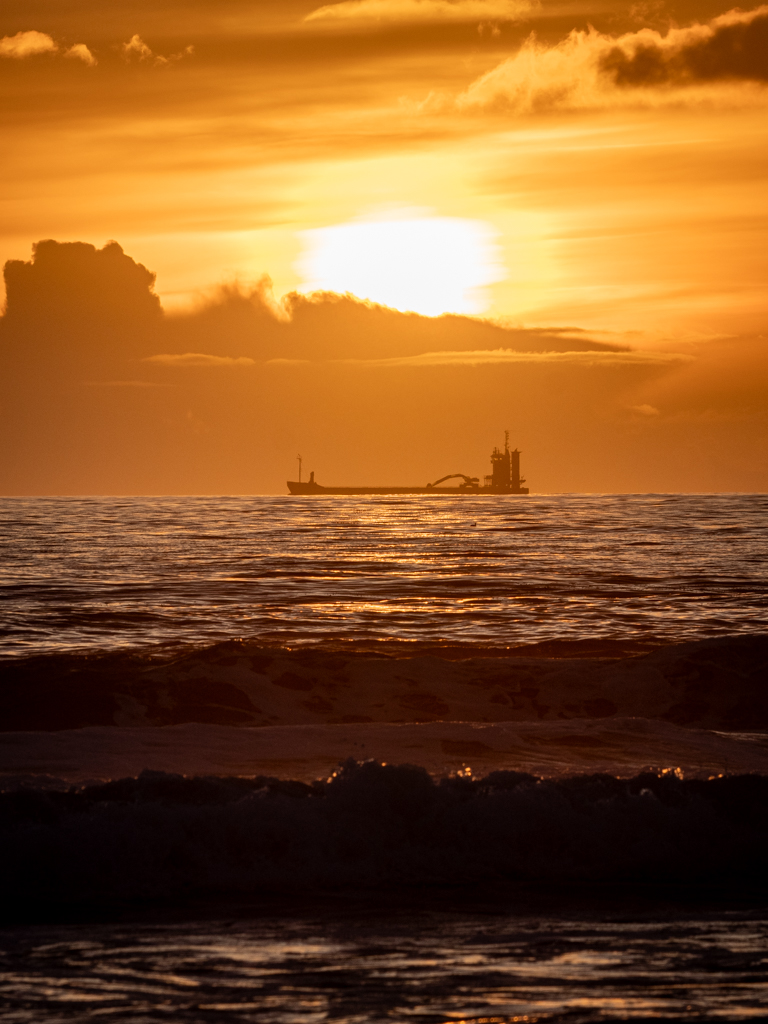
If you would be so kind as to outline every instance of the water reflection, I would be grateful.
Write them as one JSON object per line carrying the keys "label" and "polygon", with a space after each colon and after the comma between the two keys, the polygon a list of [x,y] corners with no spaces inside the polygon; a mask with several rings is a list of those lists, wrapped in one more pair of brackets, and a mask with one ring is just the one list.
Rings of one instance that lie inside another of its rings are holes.
{"label": "water reflection", "polygon": [[568,495],[539,498],[237,498],[0,498],[0,553],[4,624],[0,633],[0,652],[23,653],[81,647],[113,648],[178,641],[204,643],[234,636],[271,638],[296,644],[341,638],[451,640],[502,646],[559,639],[630,637],[671,641],[762,629],[768,624],[768,587],[763,570],[768,554],[768,497],[760,495]]}
{"label": "water reflection", "polygon": [[344,911],[315,919],[191,924],[30,928],[0,934],[2,957],[0,983],[6,1019],[23,1022],[91,1019],[97,1017],[130,1021],[268,1020],[276,1022],[409,1020],[433,1024],[450,1021],[481,1024],[552,1020],[589,1021],[650,1018],[745,1019],[765,1016],[768,1005],[768,924],[754,915],[720,915],[718,919],[601,922],[492,914],[399,913],[357,915]]}

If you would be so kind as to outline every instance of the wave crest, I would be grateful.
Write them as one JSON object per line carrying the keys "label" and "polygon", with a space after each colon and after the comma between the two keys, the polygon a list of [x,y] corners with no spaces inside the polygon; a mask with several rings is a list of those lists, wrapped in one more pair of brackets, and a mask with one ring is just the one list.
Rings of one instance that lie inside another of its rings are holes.
{"label": "wave crest", "polygon": [[520,772],[496,771],[479,780],[459,775],[434,781],[422,767],[348,761],[326,781],[311,784],[268,778],[191,778],[159,772],[64,792],[25,787],[0,795],[0,821],[5,838],[0,855],[0,874],[5,902],[175,900],[196,896],[228,896],[424,886],[495,887],[518,883],[757,883],[764,870],[768,848],[768,777],[755,775],[685,780],[672,772],[640,774],[628,780],[600,774],[545,781]]}

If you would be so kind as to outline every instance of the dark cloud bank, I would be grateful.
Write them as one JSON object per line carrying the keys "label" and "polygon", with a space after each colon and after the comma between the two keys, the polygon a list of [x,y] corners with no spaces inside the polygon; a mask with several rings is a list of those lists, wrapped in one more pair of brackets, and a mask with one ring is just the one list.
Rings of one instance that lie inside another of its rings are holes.
{"label": "dark cloud bank", "polygon": [[[766,357],[762,339],[700,346],[695,359],[635,352],[594,339],[584,330],[510,328],[462,316],[422,317],[331,294],[309,297],[293,294],[276,305],[266,279],[249,291],[226,286],[195,311],[166,315],[153,291],[154,275],[112,242],[104,247],[49,241],[38,243],[32,260],[6,264],[7,309],[0,322],[0,443],[5,455],[0,468],[1,493],[284,493],[284,480],[295,473],[295,454],[300,450],[322,483],[423,483],[453,470],[484,472],[488,453],[507,427],[524,454],[524,469],[535,490],[759,490],[768,488],[761,451],[766,432]],[[441,353],[438,359],[418,359],[426,353]]]}
{"label": "dark cloud bank", "polygon": [[706,32],[697,31],[697,27],[671,34],[666,40],[659,37],[658,41],[640,41],[630,53],[618,45],[602,57],[600,67],[620,86],[650,86],[733,80],[768,81],[768,7],[762,7],[747,16],[736,11],[714,20]]}
{"label": "dark cloud bank", "polygon": [[180,356],[194,353],[234,359],[245,357],[253,360],[375,358],[415,355],[423,352],[507,349],[522,351],[620,351],[626,347],[601,343],[572,331],[508,329],[464,316],[423,317],[329,293],[307,297],[292,292],[280,307],[273,301],[268,278],[249,290],[223,286],[215,297],[190,313],[163,316],[158,297],[153,292],[155,275],[126,255],[115,241],[100,250],[85,243],[61,243],[47,239],[35,245],[32,261],[11,260],[4,267],[8,305],[0,329],[5,348],[40,355],[78,358],[81,354],[117,363],[126,357]]}

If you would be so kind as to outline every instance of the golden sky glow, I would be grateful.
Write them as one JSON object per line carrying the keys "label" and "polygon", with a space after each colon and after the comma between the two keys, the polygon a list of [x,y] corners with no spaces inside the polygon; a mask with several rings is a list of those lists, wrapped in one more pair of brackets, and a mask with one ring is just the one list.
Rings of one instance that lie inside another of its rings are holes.
{"label": "golden sky glow", "polygon": [[303,232],[304,250],[297,265],[303,279],[301,292],[326,291],[347,293],[404,311],[414,311],[430,317],[448,313],[483,314],[488,308],[486,286],[507,276],[496,256],[492,230],[481,222],[438,217],[401,215],[374,220],[364,220]]}
{"label": "golden sky glow", "polygon": [[[620,415],[631,436],[667,436],[685,489],[718,489],[715,470],[694,474],[682,451],[698,444],[690,416],[708,417],[724,463],[746,467],[729,477],[728,488],[767,488],[765,350],[768,322],[768,6],[737,10],[715,0],[572,0],[344,0],[326,5],[300,0],[244,0],[61,4],[60,0],[7,0],[0,20],[0,72],[3,94],[0,260],[29,260],[38,240],[82,241],[101,249],[111,239],[152,272],[175,348],[164,334],[145,346],[131,365],[82,368],[90,400],[111,381],[136,403],[164,394],[168,410],[196,374],[252,375],[302,373],[296,360],[340,359],[321,373],[354,374],[360,359],[381,375],[404,374],[390,401],[407,407],[409,373],[426,374],[436,396],[445,393],[440,374],[505,373],[509,396],[526,388],[543,402],[527,412],[532,441],[548,432],[572,399],[562,374],[597,374],[578,386],[586,396],[604,373],[635,374],[597,399],[600,415]],[[293,292],[350,292],[403,311],[480,314],[507,328],[563,332],[630,352],[613,363],[559,347],[552,359],[501,337],[454,340],[449,324],[410,346],[397,342],[402,323],[366,353],[365,333],[332,353],[324,338],[356,336],[348,307],[297,305]],[[301,317],[328,317],[314,352],[309,341],[269,351],[237,327],[233,287],[253,297],[296,340]],[[15,468],[0,486],[5,489],[163,489],[162,476],[78,474],[74,462],[61,480]],[[297,417],[271,432],[255,489],[281,490],[283,447],[310,446]],[[616,450],[590,488],[652,488],[653,472],[633,478]],[[249,477],[189,474],[168,481],[167,489],[250,489]],[[565,489],[565,458],[548,454],[552,465],[532,484]],[[484,454],[492,424],[507,427],[502,391],[476,446]],[[183,423],[215,423],[218,414],[179,400]],[[325,412],[309,431],[327,451],[336,437]],[[584,426],[591,442],[606,431]],[[447,392],[465,393],[458,376]]]}

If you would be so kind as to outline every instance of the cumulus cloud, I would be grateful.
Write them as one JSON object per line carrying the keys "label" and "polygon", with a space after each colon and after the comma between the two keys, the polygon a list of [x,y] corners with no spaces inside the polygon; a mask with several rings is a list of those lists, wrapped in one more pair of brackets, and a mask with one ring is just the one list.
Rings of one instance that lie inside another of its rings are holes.
{"label": "cumulus cloud", "polygon": [[507,109],[521,113],[552,109],[587,108],[626,104],[680,102],[686,91],[695,99],[711,98],[713,84],[721,91],[731,82],[730,101],[736,88],[758,87],[760,100],[767,95],[761,86],[768,82],[768,5],[749,12],[733,10],[707,23],[671,29],[664,35],[650,28],[616,37],[593,30],[572,32],[564,41],[552,47],[531,36],[517,53],[470,85],[457,99],[458,109]]}
{"label": "cumulus cloud", "polygon": [[249,357],[238,357],[220,356],[202,353],[185,353],[181,354],[158,354],[147,357],[142,361],[167,366],[186,367],[243,367],[255,365],[255,360]]}
{"label": "cumulus cloud", "polygon": [[432,22],[501,21],[518,20],[527,16],[538,7],[538,3],[527,0],[342,0],[342,2],[323,6],[306,16],[305,21],[346,22]]}
{"label": "cumulus cloud", "polygon": [[91,66],[96,64],[97,60],[85,44],[81,43],[76,44],[63,51],[55,41],[49,35],[36,31],[23,31],[13,36],[0,38],[0,56],[21,59],[31,56],[48,53],[62,53],[66,57],[80,60]]}
{"label": "cumulus cloud", "polygon": [[55,324],[58,331],[94,325],[112,331],[119,327],[134,330],[138,324],[149,326],[159,319],[161,312],[159,300],[153,291],[155,275],[126,255],[116,241],[109,242],[100,250],[91,244],[79,242],[61,243],[49,238],[34,244],[32,261],[9,260],[4,267],[7,301],[4,322],[29,330],[33,336],[41,333],[41,323]]}
{"label": "cumulus cloud", "polygon": [[39,54],[57,52],[58,46],[49,35],[36,31],[20,31],[16,35],[3,37],[0,41],[0,56],[20,59]]}
{"label": "cumulus cloud", "polygon": [[142,60],[146,60],[150,59],[154,56],[152,51],[143,41],[137,33],[128,42],[123,44],[122,48],[123,54],[129,57],[135,56]]}
{"label": "cumulus cloud", "polygon": [[161,65],[182,59],[184,56],[191,55],[194,51],[194,47],[190,45],[178,53],[166,56],[154,53],[138,34],[134,34],[127,43],[122,44],[122,51],[126,59],[134,58],[144,62],[149,62],[156,65]]}
{"label": "cumulus cloud", "polygon": [[97,60],[85,44],[80,43],[72,46],[64,53],[65,58],[78,59],[90,66],[94,66],[97,62]]}

